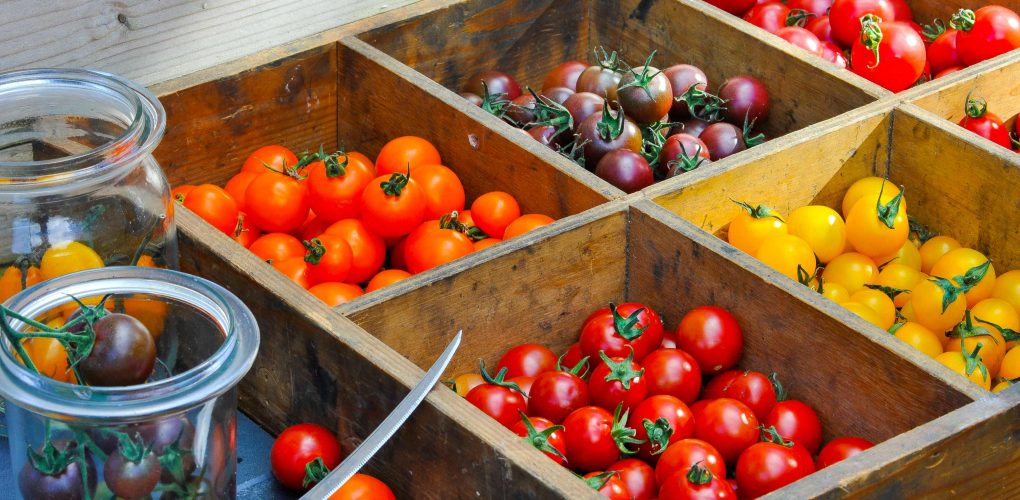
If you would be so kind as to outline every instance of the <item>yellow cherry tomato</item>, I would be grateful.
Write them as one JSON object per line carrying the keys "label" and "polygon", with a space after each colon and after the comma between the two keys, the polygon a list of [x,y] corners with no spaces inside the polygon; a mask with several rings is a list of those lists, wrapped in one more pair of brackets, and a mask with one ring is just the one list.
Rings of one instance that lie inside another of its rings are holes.
{"label": "yellow cherry tomato", "polygon": [[941,339],[930,330],[917,323],[909,321],[900,325],[895,331],[894,335],[901,340],[928,356],[934,358],[943,353],[943,345]]}
{"label": "yellow cherry tomato", "polygon": [[886,330],[894,325],[896,318],[896,308],[892,300],[883,292],[876,290],[864,288],[851,295],[850,302],[854,302],[862,304],[872,309],[877,315],[879,319],[878,326]]}
{"label": "yellow cherry tomato", "polygon": [[879,192],[889,193],[893,196],[899,194],[900,190],[895,184],[885,179],[878,177],[866,177],[855,182],[847,191],[843,199],[841,209],[844,217],[848,216],[851,210],[858,200],[866,196],[878,196]]}
{"label": "yellow cherry tomato", "polygon": [[909,223],[907,218],[906,205],[902,198],[895,195],[891,196],[888,190],[879,195],[864,195],[851,209],[846,218],[847,238],[858,252],[875,259],[895,253],[908,241],[909,231]]}
{"label": "yellow cherry tomato", "polygon": [[834,210],[826,206],[812,205],[798,208],[791,213],[787,221],[789,233],[799,237],[809,244],[820,262],[827,263],[839,255],[844,251],[846,240],[846,231],[845,224],[841,216]]}
{"label": "yellow cherry tomato", "polygon": [[[76,377],[69,367],[66,349],[57,339],[36,337],[22,340],[22,345],[29,358],[40,373],[55,380],[70,383],[76,383]],[[59,328],[63,326],[64,322],[62,318],[57,318],[47,322],[47,326],[54,328]],[[21,361],[21,356],[15,353],[15,358]]]}
{"label": "yellow cherry tomato", "polygon": [[[1014,332],[1020,332],[1020,316],[1007,301],[992,297],[984,300],[975,305],[971,310],[971,315],[975,324],[1002,333],[1003,329]],[[1017,341],[1009,341],[1005,344],[1007,350],[1013,347]]]}
{"label": "yellow cherry tomato", "polygon": [[1020,378],[1020,347],[1012,347],[1004,356],[1000,366],[999,377],[1003,379],[1011,380]]}
{"label": "yellow cherry tomato", "polygon": [[[168,307],[166,302],[147,297],[139,297],[137,298],[125,298],[121,300],[125,313],[134,317],[143,323],[147,328],[154,340],[158,340],[164,330]],[[141,267],[157,267],[151,256],[143,254],[136,264]]]}
{"label": "yellow cherry tomato", "polygon": [[79,242],[72,241],[55,245],[46,250],[41,258],[40,269],[41,275],[44,280],[51,279],[78,271],[103,267],[104,263],[101,257],[91,248]]}
{"label": "yellow cherry tomato", "polygon": [[844,286],[851,295],[861,289],[867,284],[873,284],[877,282],[879,271],[873,260],[866,256],[858,253],[845,253],[832,260],[825,268],[822,274],[825,283],[837,283]]}
{"label": "yellow cherry tomato", "polygon": [[992,296],[1009,302],[1020,315],[1020,270],[1012,270],[997,277],[995,284],[993,288]]}
{"label": "yellow cherry tomato", "polygon": [[[984,276],[971,287],[965,294],[968,307],[972,307],[985,298],[991,297],[996,279],[994,265],[990,264],[988,258],[980,252],[967,248],[960,248],[951,251],[943,256],[933,267],[930,274],[936,276],[952,280],[967,273],[973,269],[976,273],[984,264],[988,263],[987,268],[984,272]],[[960,286],[966,285],[963,283],[956,283]]]}
{"label": "yellow cherry tomato", "polygon": [[1000,367],[1006,352],[1005,341],[1001,335],[993,329],[985,328],[987,335],[976,335],[961,339],[954,336],[944,347],[944,350],[948,352],[961,352],[965,350],[972,353],[979,343],[982,346],[978,355],[987,368],[990,377],[995,378],[999,373]]}
{"label": "yellow cherry tomato", "polygon": [[792,235],[780,235],[765,240],[755,255],[761,261],[792,279],[800,281],[798,268],[809,277],[814,275],[816,268],[816,260],[811,248],[804,240]]}
{"label": "yellow cherry tomato", "polygon": [[1002,380],[993,387],[992,390],[993,393],[999,393],[1015,384],[1007,380]]}
{"label": "yellow cherry tomato", "polygon": [[464,397],[474,388],[485,383],[484,379],[480,374],[474,373],[467,373],[456,376],[452,381],[453,388],[459,396]]}
{"label": "yellow cherry tomato", "polygon": [[736,202],[742,209],[731,222],[728,229],[728,241],[737,248],[753,256],[757,253],[763,242],[769,238],[788,234],[787,224],[775,210],[762,205],[755,207],[742,202]]}
{"label": "yellow cherry tomato", "polygon": [[912,313],[916,318],[907,318],[919,323],[938,334],[945,332],[953,328],[963,320],[966,309],[966,299],[962,293],[958,294],[955,298],[951,298],[944,308],[944,300],[947,296],[947,291],[945,287],[953,287],[949,283],[937,284],[934,278],[920,283],[913,289],[911,298],[908,304],[912,306]]}
{"label": "yellow cherry tomato", "polygon": [[906,265],[918,271],[921,271],[921,257],[918,248],[908,241],[895,253],[881,257],[875,259],[876,263],[883,267],[894,263]]}
{"label": "yellow cherry tomato", "polygon": [[822,290],[822,295],[827,298],[838,304],[850,301],[850,294],[847,290],[846,287],[838,283],[824,283]]}
{"label": "yellow cherry tomato", "polygon": [[913,306],[909,299],[900,310],[900,315],[908,321],[916,322],[916,315],[914,311]]}
{"label": "yellow cherry tomato", "polygon": [[858,302],[848,301],[841,304],[842,306],[876,326],[885,330],[888,327],[883,327],[884,321],[872,308]]}
{"label": "yellow cherry tomato", "polygon": [[926,242],[918,249],[921,257],[921,271],[930,274],[932,267],[946,254],[955,249],[961,248],[961,244],[953,238],[946,236],[935,236]]}
{"label": "yellow cherry tomato", "polygon": [[979,361],[975,362],[972,366],[968,367],[968,361],[964,354],[960,352],[945,352],[934,359],[939,362],[967,378],[984,389],[989,390],[991,379],[986,370],[982,370],[983,365]]}
{"label": "yellow cherry tomato", "polygon": [[885,266],[880,272],[876,284],[886,287],[900,290],[904,290],[904,292],[897,294],[893,300],[896,307],[901,308],[909,301],[911,295],[911,291],[918,283],[924,279],[923,275],[917,270],[907,265],[898,263],[893,263]]}
{"label": "yellow cherry tomato", "polygon": [[20,268],[12,265],[6,269],[0,277],[0,302],[4,302],[11,297],[25,288],[35,285],[41,281],[41,275],[39,269],[33,266],[27,268],[27,270],[24,274],[24,287],[23,284],[23,274]]}

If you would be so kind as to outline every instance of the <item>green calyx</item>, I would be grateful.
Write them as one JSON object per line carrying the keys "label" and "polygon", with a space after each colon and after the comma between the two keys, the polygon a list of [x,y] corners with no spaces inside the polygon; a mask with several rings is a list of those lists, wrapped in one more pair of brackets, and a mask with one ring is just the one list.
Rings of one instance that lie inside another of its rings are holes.
{"label": "green calyx", "polygon": [[158,459],[162,469],[170,472],[176,483],[183,483],[186,478],[184,466],[184,457],[193,453],[189,450],[182,448],[180,441],[183,436],[183,427],[174,442],[164,448],[163,453],[159,455]]}
{"label": "green calyx", "polygon": [[989,325],[996,329],[1004,338],[1008,342],[1020,341],[1020,332],[1010,329],[980,318],[975,317],[975,320]]}
{"label": "green calyx", "polygon": [[875,60],[873,64],[868,66],[869,69],[875,69],[880,63],[880,46],[884,38],[884,36],[879,25],[883,21],[879,17],[872,14],[869,14],[861,17],[860,21],[861,29],[861,41],[864,46],[872,52]]}
{"label": "green calyx", "polygon": [[988,330],[983,327],[973,325],[971,314],[968,309],[965,313],[964,320],[951,331],[946,334],[949,337],[963,339],[978,337],[989,337],[993,343],[998,343],[998,340],[991,336]]}
{"label": "green calyx", "polygon": [[68,466],[72,463],[76,462],[80,455],[77,442],[69,442],[63,450],[58,449],[50,440],[46,440],[40,452],[37,452],[30,446],[27,451],[28,459],[34,469],[42,474],[50,476],[58,476],[65,472]]}
{"label": "green calyx", "polygon": [[976,97],[972,97],[969,92],[965,102],[965,113],[968,118],[977,119],[984,117],[987,113],[987,109],[988,107],[987,102],[984,98]]}
{"label": "green calyx", "polygon": [[755,206],[753,206],[748,203],[732,199],[730,200],[737,204],[751,215],[752,218],[759,219],[772,217],[781,222],[786,222],[772,208],[762,204]]}
{"label": "green calyx", "polygon": [[569,373],[579,377],[581,376],[582,372],[586,371],[588,366],[589,357],[585,356],[573,367],[564,367],[562,364],[563,358],[567,355],[565,353],[559,357],[557,361],[557,370],[563,372]]}
{"label": "green calyx", "polygon": [[641,127],[642,137],[642,150],[641,154],[649,164],[655,164],[658,160],[666,140],[663,130],[667,131],[676,123],[663,122],[654,122],[645,126]]}
{"label": "green calyx", "polygon": [[923,26],[922,31],[922,35],[928,43],[932,43],[947,30],[945,22],[938,18],[935,18],[932,24]]}
{"label": "green calyx", "polygon": [[458,211],[452,211],[451,213],[441,216],[439,225],[441,229],[449,229],[463,234],[473,241],[479,241],[488,238],[487,234],[479,228],[475,226],[469,226],[460,221]]}
{"label": "green calyx", "polygon": [[505,380],[506,375],[509,370],[505,367],[501,368],[494,377],[490,375],[486,368],[483,360],[480,360],[480,373],[486,383],[489,384],[507,388],[527,397],[526,395],[519,385],[514,382],[510,382]]}
{"label": "green calyx", "polygon": [[982,264],[971,268],[962,275],[953,277],[953,281],[958,285],[962,292],[966,292],[970,290],[984,279],[991,265],[992,261],[989,259]]}
{"label": "green calyx", "polygon": [[673,99],[678,102],[683,102],[687,104],[691,114],[694,117],[707,122],[716,122],[722,120],[723,113],[726,109],[725,105],[728,101],[706,91],[698,88],[698,84],[693,84],[682,94]]}
{"label": "green calyx", "polygon": [[563,425],[556,425],[542,431],[538,431],[525,413],[520,411],[519,413],[521,420],[524,424],[528,434],[525,438],[531,445],[540,451],[551,454],[566,461],[566,458],[562,452],[548,442],[553,434],[564,429]]}
{"label": "green calyx", "polygon": [[307,463],[305,467],[305,476],[302,482],[302,487],[307,488],[323,480],[329,474],[329,468],[324,463],[321,457],[317,457],[317,458]]}
{"label": "green calyx", "polygon": [[644,307],[638,309],[631,313],[631,315],[625,318],[619,313],[615,304],[610,303],[609,307],[613,318],[615,332],[622,338],[629,341],[633,341],[642,335],[649,325],[638,327],[637,326],[641,319],[641,313],[645,311]]}
{"label": "green calyx", "polygon": [[701,466],[702,461],[699,461],[692,465],[685,478],[692,484],[697,485],[702,485],[710,483],[712,481],[713,477],[711,470],[706,467]]}
{"label": "green calyx", "polygon": [[527,89],[535,99],[535,109],[526,108],[536,116],[535,121],[522,125],[527,128],[546,125],[554,127],[556,131],[555,136],[574,129],[573,117],[570,113],[563,105],[545,97],[537,94],[529,87]]}
{"label": "green calyx", "polygon": [[405,174],[394,172],[387,181],[382,182],[380,185],[385,195],[390,196],[400,196],[404,188],[408,185],[410,178],[410,166],[408,165],[407,173]]}
{"label": "green calyx", "polygon": [[790,27],[795,26],[804,28],[808,21],[816,15],[803,9],[791,9],[785,21],[785,26]]}
{"label": "green calyx", "polygon": [[627,427],[626,423],[629,415],[629,409],[621,415],[623,405],[620,403],[617,407],[614,413],[614,417],[611,429],[611,436],[616,444],[619,451],[625,455],[632,455],[638,452],[636,449],[630,449],[629,445],[639,445],[646,442],[640,439],[635,438],[637,430]]}
{"label": "green calyx", "polygon": [[482,110],[501,119],[505,118],[508,109],[512,102],[506,98],[506,93],[491,94],[486,83],[483,80],[481,83],[483,90],[482,102],[479,106]]}
{"label": "green calyx", "polygon": [[609,471],[607,472],[603,472],[597,475],[587,478],[582,479],[589,487],[596,491],[600,490],[619,472],[615,471]]}
{"label": "green calyx", "polygon": [[619,56],[617,51],[607,52],[604,47],[600,46],[593,50],[594,59],[597,65],[603,69],[618,73],[621,73],[621,66],[626,65]]}
{"label": "green calyx", "polygon": [[768,379],[772,385],[775,393],[777,402],[785,401],[788,395],[788,391],[779,380],[776,372],[769,373]]}
{"label": "green calyx", "polygon": [[600,351],[600,357],[609,369],[609,373],[604,378],[605,382],[609,382],[618,381],[627,390],[631,389],[632,381],[642,376],[644,372],[644,368],[635,371],[632,367],[634,353],[632,348],[631,351],[626,358],[618,362],[606,355],[604,351]]}
{"label": "green calyx", "polygon": [[310,264],[315,265],[319,264],[320,260],[326,253],[326,249],[319,238],[315,238],[301,242],[307,250],[304,260]]}
{"label": "green calyx", "polygon": [[582,168],[586,168],[586,161],[584,155],[584,146],[590,143],[590,141],[586,139],[581,139],[579,135],[575,134],[573,142],[571,140],[567,146],[556,146],[556,151],[562,156],[573,162]]}
{"label": "green calyx", "polygon": [[133,438],[125,433],[118,433],[118,450],[125,459],[133,463],[138,464],[148,455],[152,452],[151,445],[146,445],[140,434],[136,433]]}
{"label": "green calyx", "polygon": [[975,370],[980,370],[983,381],[987,381],[989,376],[987,368],[981,359],[978,354],[984,343],[978,342],[972,352],[968,352],[965,348],[960,349],[965,361],[965,374],[968,376],[972,375]]}
{"label": "green calyx", "polygon": [[867,288],[880,291],[886,295],[891,299],[895,299],[898,295],[910,292],[907,290],[874,284],[865,284],[864,286]]}
{"label": "green calyx", "polygon": [[677,154],[676,158],[667,162],[667,166],[673,170],[675,175],[679,175],[680,173],[693,171],[702,165],[707,160],[701,156],[702,151],[702,147],[698,145],[692,156],[688,154],[685,147],[681,143],[681,152]]}
{"label": "green calyx", "polygon": [[[326,154],[323,145],[320,144],[319,152],[311,153],[306,152],[302,154],[298,163],[288,171],[298,172],[308,165],[316,161],[323,161],[326,172],[328,178],[333,178],[345,175],[347,166],[349,162],[347,154],[343,148],[333,153]],[[339,160],[342,156],[343,160]]]}
{"label": "green calyx", "polygon": [[760,133],[753,135],[753,128],[755,124],[755,120],[749,120],[749,110],[747,115],[746,113],[742,131],[742,136],[744,143],[747,148],[752,148],[765,142],[765,134]]}
{"label": "green calyx", "polygon": [[905,190],[902,185],[899,193],[886,204],[881,203],[882,192],[884,191],[884,186],[887,181],[883,180],[882,186],[880,187],[880,191],[876,201],[876,211],[879,219],[888,229],[893,229],[895,225],[895,221],[898,214]]}
{"label": "green calyx", "polygon": [[640,67],[640,73],[634,69],[630,69],[631,81],[619,86],[617,92],[630,88],[635,87],[643,89],[649,99],[653,99],[653,96],[648,88],[649,83],[657,76],[663,72],[659,69],[653,73],[651,63],[656,52],[653,50],[646,60],[643,66]]}
{"label": "green calyx", "polygon": [[760,425],[761,441],[780,445],[787,448],[791,448],[795,442],[785,440],[778,432],[774,425],[767,428]]}
{"label": "green calyx", "polygon": [[932,238],[938,235],[925,225],[919,222],[912,216],[908,215],[908,220],[910,232],[923,244]]}
{"label": "green calyx", "polygon": [[957,13],[953,15],[950,22],[950,26],[953,28],[963,32],[968,32],[972,30],[976,21],[976,16],[974,11],[969,9],[960,9]]}
{"label": "green calyx", "polygon": [[621,107],[614,118],[609,101],[604,99],[604,105],[600,121],[596,123],[596,128],[600,138],[604,141],[609,142],[617,139],[622,135],[625,125],[625,114],[623,108]]}
{"label": "green calyx", "polygon": [[657,455],[665,451],[670,439],[675,432],[668,420],[663,417],[659,417],[655,422],[648,419],[643,419],[642,424],[648,437],[647,441],[651,446],[651,455]]}
{"label": "green calyx", "polygon": [[811,281],[813,277],[810,273],[808,273],[804,267],[799,264],[797,266],[797,279],[799,283],[810,288]]}
{"label": "green calyx", "polygon": [[928,280],[936,285],[943,290],[942,312],[944,312],[948,309],[949,305],[956,301],[959,297],[963,290],[954,285],[954,283],[949,280],[939,277],[934,277]]}

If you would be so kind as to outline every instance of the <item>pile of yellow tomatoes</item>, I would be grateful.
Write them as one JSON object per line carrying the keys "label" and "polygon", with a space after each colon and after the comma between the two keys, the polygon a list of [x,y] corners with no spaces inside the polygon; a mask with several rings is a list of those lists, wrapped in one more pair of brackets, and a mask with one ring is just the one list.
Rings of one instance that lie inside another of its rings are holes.
{"label": "pile of yellow tomatoes", "polygon": [[827,206],[813,205],[797,208],[787,218],[769,207],[737,202],[743,209],[730,223],[727,234],[728,242],[771,267],[813,289],[987,389],[998,391],[1020,381],[1020,348],[1014,348],[1020,328],[1020,269],[997,275],[993,262],[980,251],[964,247],[950,236],[935,236],[908,218],[906,197],[899,187],[884,178],[870,177],[857,181],[847,190],[841,205],[842,214]]}

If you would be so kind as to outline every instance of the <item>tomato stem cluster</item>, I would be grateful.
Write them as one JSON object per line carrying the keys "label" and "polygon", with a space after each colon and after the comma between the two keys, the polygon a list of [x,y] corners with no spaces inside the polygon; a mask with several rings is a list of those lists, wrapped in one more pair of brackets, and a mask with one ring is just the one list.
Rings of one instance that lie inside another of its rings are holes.
{"label": "tomato stem cluster", "polygon": [[879,17],[872,14],[868,14],[860,18],[861,32],[861,43],[874,54],[875,62],[867,67],[874,70],[880,63],[880,46],[884,38],[884,35],[879,25],[883,21]]}
{"label": "tomato stem cluster", "polygon": [[550,436],[555,433],[563,430],[565,426],[559,425],[554,425],[542,431],[537,430],[528,416],[523,412],[518,410],[519,414],[528,434],[526,438],[536,449],[556,456],[566,461],[566,458],[563,453],[549,443]]}

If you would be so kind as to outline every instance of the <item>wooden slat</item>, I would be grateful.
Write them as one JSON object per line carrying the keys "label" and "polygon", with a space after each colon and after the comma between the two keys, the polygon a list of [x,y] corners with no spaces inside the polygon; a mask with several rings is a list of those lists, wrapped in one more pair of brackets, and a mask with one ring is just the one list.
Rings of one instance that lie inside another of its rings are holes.
{"label": "wooden slat", "polygon": [[1020,51],[1015,51],[982,64],[987,66],[980,73],[954,73],[944,78],[946,84],[933,89],[917,89],[905,97],[912,103],[957,124],[965,115],[965,105],[968,95],[986,100],[989,106],[988,110],[1004,120],[1010,120],[1020,113],[1020,91],[1015,84],[1020,76]]}
{"label": "wooden slat", "polygon": [[962,8],[975,10],[988,5],[1001,5],[1020,13],[1020,1],[1012,0],[907,0],[907,4],[911,7],[915,21],[922,25],[931,24],[936,17],[942,20],[948,25],[952,15]]}
{"label": "wooden slat", "polygon": [[[252,369],[240,384],[240,408],[272,434],[298,422],[317,422],[336,431],[347,454],[361,442],[421,377],[423,372],[380,342],[337,314],[274,271],[242,255],[246,250],[228,244],[229,239],[183,209],[177,220],[181,232],[182,270],[214,280],[236,294],[255,314],[261,330],[261,350]],[[483,498],[581,498],[594,494],[582,483],[570,480],[569,473],[549,462],[548,467],[533,466],[548,459],[484,415],[465,413],[466,403],[449,389],[438,387],[373,461],[366,470],[388,483],[400,498],[450,498],[456,494]]]}
{"label": "wooden slat", "polygon": [[209,67],[411,3],[414,0],[347,0],[343,2],[324,0],[225,0],[198,2],[189,0],[73,1],[57,1],[14,0],[0,3],[0,71],[33,67],[87,67],[116,73],[146,85],[170,79]]}

